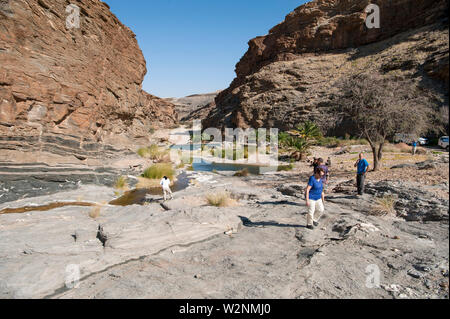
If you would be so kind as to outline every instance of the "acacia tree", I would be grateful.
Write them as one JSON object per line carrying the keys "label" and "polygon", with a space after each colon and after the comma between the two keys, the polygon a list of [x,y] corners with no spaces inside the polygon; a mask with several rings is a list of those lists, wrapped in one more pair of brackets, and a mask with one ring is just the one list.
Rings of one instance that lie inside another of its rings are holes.
{"label": "acacia tree", "polygon": [[366,138],[373,150],[373,170],[378,170],[383,154],[383,148],[385,141],[396,133],[421,134],[429,129],[433,112],[432,101],[428,97],[427,93],[418,88],[416,84],[410,80],[399,78],[390,78],[374,73],[361,73],[353,76],[337,83],[337,87],[340,92],[336,96],[336,113],[342,121],[346,121],[357,130],[357,134]]}

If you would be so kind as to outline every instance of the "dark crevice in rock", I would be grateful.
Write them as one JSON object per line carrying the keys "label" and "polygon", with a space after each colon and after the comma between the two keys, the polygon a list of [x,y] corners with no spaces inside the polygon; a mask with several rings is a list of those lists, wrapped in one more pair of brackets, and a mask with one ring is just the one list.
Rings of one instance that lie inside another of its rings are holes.
{"label": "dark crevice in rock", "polygon": [[[196,241],[191,243],[183,244],[176,244],[162,249],[156,252],[151,254],[129,259],[119,263],[109,266],[102,270],[95,272],[89,274],[79,280],[80,283],[91,277],[104,273],[113,269],[117,267],[121,266],[137,261],[141,261],[151,256],[156,256],[162,253],[162,252],[170,250],[175,247],[187,248],[195,245],[200,244],[216,239],[222,235],[216,234],[202,240]],[[57,289],[52,293],[41,298],[43,299],[51,299],[56,297],[71,289],[69,289],[65,285]],[[99,224],[99,228],[101,227]]]}
{"label": "dark crevice in rock", "polygon": [[56,121],[53,122],[57,125],[58,125],[65,121],[75,110],[70,110],[69,108],[68,113],[65,114],[60,120]]}
{"label": "dark crevice in rock", "polygon": [[42,0],[38,0],[38,4],[45,9],[49,10],[48,9],[50,8],[48,4],[47,4]]}
{"label": "dark crevice in rock", "polygon": [[99,225],[97,234],[96,238],[102,243],[103,247],[105,247],[107,240],[108,239],[106,235],[103,230],[103,227],[100,225]]}
{"label": "dark crevice in rock", "polygon": [[170,209],[166,204],[162,203],[160,204],[163,209],[167,211],[171,210]]}

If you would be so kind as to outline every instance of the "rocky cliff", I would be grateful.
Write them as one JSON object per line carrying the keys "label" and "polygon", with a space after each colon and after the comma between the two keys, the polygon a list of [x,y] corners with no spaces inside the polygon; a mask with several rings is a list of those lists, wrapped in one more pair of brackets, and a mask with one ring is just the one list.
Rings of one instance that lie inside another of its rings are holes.
{"label": "rocky cliff", "polygon": [[211,109],[211,108],[215,107],[214,101],[216,96],[221,92],[219,91],[203,94],[196,94],[180,98],[167,98],[166,100],[171,103],[175,104],[175,109],[178,115],[181,122],[188,122],[193,120],[205,118]]}
{"label": "rocky cliff", "polygon": [[81,157],[104,156],[118,146],[130,145],[129,140],[145,140],[149,132],[154,128],[171,126],[177,121],[177,116],[171,103],[153,96],[142,90],[142,84],[146,71],[146,63],[133,32],[125,26],[111,13],[107,4],[98,0],[78,0],[72,2],[79,10],[79,28],[72,17],[78,12],[66,7],[72,3],[65,0],[0,0],[0,149],[47,151],[61,155],[75,153]]}
{"label": "rocky cliff", "polygon": [[[425,90],[431,90],[438,98],[436,107],[448,107],[448,0],[404,0],[400,1],[380,0],[315,0],[297,8],[280,24],[271,29],[268,35],[250,40],[248,50],[236,66],[236,77],[228,89],[221,92],[216,99],[216,108],[212,110],[204,122],[204,126],[259,127],[276,127],[287,129],[306,119],[314,120],[327,132],[342,133],[333,126],[333,120],[327,117],[327,110],[332,104],[330,98],[334,91],[336,81],[364,70],[373,70],[389,76],[393,74],[411,78]],[[380,28],[368,29],[365,22],[368,15],[364,10],[370,2],[380,7]]]}

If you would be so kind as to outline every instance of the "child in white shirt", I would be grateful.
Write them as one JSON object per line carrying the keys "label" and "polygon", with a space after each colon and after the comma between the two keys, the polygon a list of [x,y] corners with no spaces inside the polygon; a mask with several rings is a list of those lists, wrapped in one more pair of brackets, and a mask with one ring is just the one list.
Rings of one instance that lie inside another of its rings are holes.
{"label": "child in white shirt", "polygon": [[170,185],[170,179],[166,176],[164,176],[161,181],[160,184],[161,185],[163,190],[164,200],[165,202],[167,199],[167,194],[171,195],[170,196],[170,199],[173,199],[172,190],[171,192]]}

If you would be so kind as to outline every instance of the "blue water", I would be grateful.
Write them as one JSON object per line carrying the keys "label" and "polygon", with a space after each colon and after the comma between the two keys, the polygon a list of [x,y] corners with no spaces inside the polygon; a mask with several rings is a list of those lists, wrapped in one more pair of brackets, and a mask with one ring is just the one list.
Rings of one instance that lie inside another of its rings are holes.
{"label": "blue water", "polygon": [[278,170],[278,166],[259,165],[255,164],[235,163],[222,163],[210,162],[203,159],[196,158],[192,165],[194,171],[199,171],[210,172],[214,170],[217,171],[240,171],[246,168],[250,174],[258,175],[269,172],[275,172]]}

